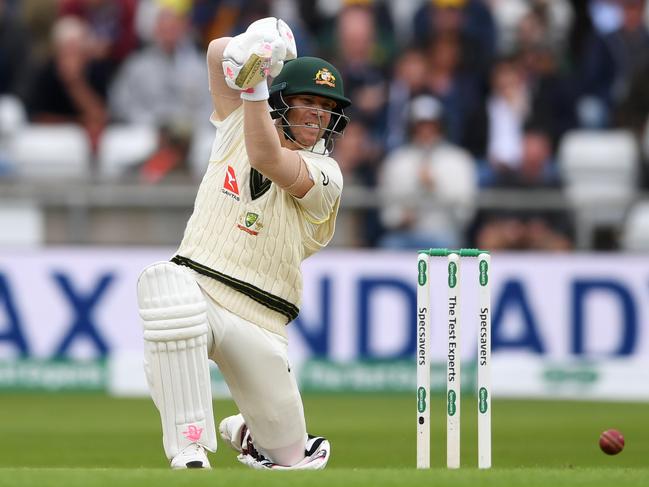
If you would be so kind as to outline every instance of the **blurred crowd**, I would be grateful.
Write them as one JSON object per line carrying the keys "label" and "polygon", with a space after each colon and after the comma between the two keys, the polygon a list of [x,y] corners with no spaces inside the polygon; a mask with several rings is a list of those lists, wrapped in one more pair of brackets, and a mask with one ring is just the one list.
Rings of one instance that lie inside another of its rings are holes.
{"label": "blurred crowd", "polygon": [[[361,187],[389,197],[389,204],[355,213],[355,246],[397,248],[478,246],[491,249],[569,250],[575,246],[574,215],[566,209],[516,211],[480,208],[475,203],[481,193],[489,189],[560,190],[565,183],[556,161],[564,136],[574,130],[599,131],[626,130],[639,148],[637,186],[648,189],[646,144],[649,109],[649,21],[644,0],[51,0],[0,0],[0,97],[21,104],[29,124],[75,124],[83,128],[89,142],[93,174],[100,172],[102,139],[112,125],[154,128],[156,142],[117,172],[118,179],[150,184],[197,180],[191,156],[196,134],[209,130],[210,100],[204,56],[207,44],[214,38],[241,33],[252,20],[267,16],[283,17],[294,30],[300,55],[317,55],[332,61],[342,72],[347,94],[353,101],[345,136],[337,141],[333,154],[343,170],[346,187]],[[10,178],[18,172],[10,152],[0,144],[0,177]],[[435,205],[412,204],[429,198]]]}

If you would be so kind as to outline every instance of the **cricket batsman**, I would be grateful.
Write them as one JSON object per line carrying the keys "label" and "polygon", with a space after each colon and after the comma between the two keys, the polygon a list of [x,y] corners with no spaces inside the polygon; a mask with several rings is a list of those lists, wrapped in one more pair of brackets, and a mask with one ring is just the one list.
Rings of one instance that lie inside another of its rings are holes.
{"label": "cricket batsman", "polygon": [[219,434],[238,454],[239,461],[255,469],[323,469],[332,451],[327,439],[308,435],[301,396],[288,357],[287,325],[298,316],[302,290],[300,262],[325,246],[332,237],[343,184],[339,165],[328,155],[335,138],[341,135],[348,121],[343,110],[350,105],[339,71],[324,59],[298,56],[293,35],[287,24],[275,18],[265,18],[250,25],[246,32],[232,38],[219,38],[210,43],[207,54],[213,109],[211,122],[217,128],[209,163],[177,254],[168,262],[157,262],[144,269],[137,283],[138,303],[144,331],[145,369],[153,400],[161,416],[164,449],[172,468],[211,468],[206,451],[216,452],[217,444],[207,359],[216,362],[241,413],[221,420]]}

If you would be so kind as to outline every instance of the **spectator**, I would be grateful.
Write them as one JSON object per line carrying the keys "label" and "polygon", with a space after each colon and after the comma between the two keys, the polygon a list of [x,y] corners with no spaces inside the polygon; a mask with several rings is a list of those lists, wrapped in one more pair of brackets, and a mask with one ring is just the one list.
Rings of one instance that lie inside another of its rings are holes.
{"label": "spectator", "polygon": [[622,8],[617,0],[588,0],[588,2],[583,2],[588,4],[588,9],[593,27],[599,34],[604,35],[619,29],[622,24]]}
{"label": "spectator", "polygon": [[14,94],[19,93],[21,84],[25,82],[23,76],[24,68],[29,57],[29,39],[27,30],[14,13],[11,12],[5,0],[0,0],[0,95],[9,93]]}
{"label": "spectator", "polygon": [[558,252],[572,250],[574,246],[571,238],[567,236],[565,231],[556,228],[549,220],[547,216],[537,216],[525,218],[514,215],[507,216],[501,215],[497,217],[490,217],[483,227],[479,230],[475,244],[479,248],[485,248],[491,251],[499,251],[508,250]]}
{"label": "spectator", "polygon": [[19,8],[15,9],[19,14],[29,33],[30,47],[30,62],[34,64],[31,67],[30,76],[33,78],[35,70],[49,59],[52,53],[52,40],[51,35],[54,24],[58,19],[58,2],[50,0],[21,0]]}
{"label": "spectator", "polygon": [[119,71],[110,88],[109,97],[111,113],[116,119],[127,122],[160,125],[193,125],[204,122],[209,118],[211,102],[206,86],[207,74],[203,53],[196,48],[189,36],[187,16],[185,12],[162,6],[157,12],[154,42],[143,50],[130,56]]}
{"label": "spectator", "polygon": [[372,21],[373,34],[375,38],[372,48],[372,61],[383,69],[387,67],[397,52],[397,42],[391,7],[394,2],[387,0],[343,0],[335,1],[321,0],[317,1],[309,0],[295,0],[300,14],[306,26],[317,39],[317,44],[326,54],[337,57],[339,50],[344,47],[339,41],[338,33],[340,17],[348,10],[362,9],[369,13]]}
{"label": "spectator", "polygon": [[298,1],[296,0],[289,0],[287,1],[271,2],[270,15],[282,19],[290,26],[296,41],[296,45],[300,46],[298,56],[316,56],[320,54],[315,50],[320,46],[314,42],[313,33],[308,30],[304,20],[300,15]]}
{"label": "spectator", "polygon": [[[487,248],[491,250],[546,250],[553,251],[568,250],[572,248],[572,236],[573,232],[571,215],[565,210],[543,211],[517,210],[513,211],[497,210],[479,211],[474,224],[475,240],[474,244],[480,248]],[[489,173],[491,179],[485,180],[483,175],[483,184],[490,187],[524,189],[532,195],[535,190],[560,189],[560,181],[553,155],[551,135],[541,127],[531,125],[526,128],[523,138],[520,164],[503,171]]]}
{"label": "spectator", "polygon": [[[566,41],[575,18],[574,6],[567,0],[487,0],[492,12],[498,28],[498,50],[501,55],[510,55],[524,47],[521,43],[534,45],[542,42],[555,50],[559,50],[565,47]],[[586,4],[585,0],[573,0],[573,3]],[[522,30],[524,35],[520,36]]]}
{"label": "spectator", "polygon": [[594,36],[585,55],[583,98],[580,102],[581,125],[601,127],[609,126],[611,122],[611,113],[626,96],[633,78],[646,70],[649,65],[649,31],[645,25],[643,17],[644,0],[616,0],[622,6],[622,24],[620,28],[602,36]]}
{"label": "spectator", "polygon": [[638,73],[632,78],[628,93],[620,102],[613,115],[613,126],[620,128],[629,129],[633,132],[643,149],[641,153],[642,161],[640,165],[641,177],[640,186],[649,190],[649,78],[649,65],[644,70]]}
{"label": "spectator", "polygon": [[[345,135],[336,142],[334,156],[341,168],[346,188],[360,187],[369,190],[375,190],[377,183],[377,167],[381,156],[380,149],[371,139],[365,126],[355,120],[352,114],[351,120],[345,129]],[[352,211],[339,215],[340,223],[348,227],[346,234],[350,236],[351,245],[357,247],[376,247],[382,231],[378,210],[373,208]]]}
{"label": "spectator", "polygon": [[569,31],[574,15],[570,4],[565,0],[534,0],[529,6],[527,11],[518,24],[516,30],[516,42],[515,49],[522,50],[542,44],[546,45],[554,51],[560,51],[565,48]]}
{"label": "spectator", "polygon": [[568,73],[560,71],[561,62],[556,51],[543,41],[537,44],[527,45],[520,53],[521,66],[524,71],[526,83],[529,88],[531,100],[531,114],[536,124],[542,124],[551,135],[555,146],[566,131],[575,128],[577,124],[574,101],[578,90],[573,76]]}
{"label": "spectator", "polygon": [[[244,31],[251,22],[265,17],[272,16],[283,19],[290,26],[296,41],[296,44],[300,46],[299,56],[312,56],[314,49],[310,34],[305,27],[303,20],[298,11],[299,7],[295,1],[288,1],[248,0],[244,2],[240,0],[194,0],[191,11],[191,24],[199,36],[201,46],[206,49],[210,41],[216,38],[235,35]],[[314,10],[311,4],[310,9]]]}
{"label": "spectator", "polygon": [[197,30],[200,37],[201,44],[205,49],[211,40],[221,37],[229,36],[234,34],[237,27],[237,22],[241,14],[242,2],[236,0],[223,1],[225,0],[194,0],[191,16],[192,23]]}
{"label": "spectator", "polygon": [[613,124],[617,127],[631,129],[638,137],[642,137],[645,129],[646,124],[649,119],[649,64],[644,70],[639,72],[631,79],[628,93],[622,99],[616,108]]}
{"label": "spectator", "polygon": [[[207,71],[203,53],[198,50],[189,37],[187,11],[162,6],[157,12],[153,43],[127,59],[114,80],[109,93],[109,101],[112,115],[116,120],[127,123],[152,125],[162,129],[160,150],[141,167],[145,181],[154,182],[160,181],[160,171],[164,172],[183,165],[186,158],[191,136],[196,127],[207,124],[211,111],[211,101],[207,85]],[[151,179],[145,174],[156,174]],[[156,168],[150,171],[150,163]]]}
{"label": "spectator", "polygon": [[117,68],[122,61],[137,47],[138,40],[135,31],[135,17],[137,0],[61,0],[60,7],[60,15],[64,16],[71,15],[76,16],[86,21],[90,28],[90,46],[94,58],[106,61],[110,64],[111,71]]}
{"label": "spectator", "polygon": [[571,67],[579,66],[579,62],[585,51],[587,44],[592,37],[595,28],[590,10],[594,0],[587,1],[581,0],[570,0],[571,6],[574,13],[574,20],[570,26],[567,39],[566,53]]}
{"label": "spectator", "polygon": [[[381,242],[381,247],[406,249],[437,247],[458,247],[464,244],[464,232],[466,224],[472,218],[477,190],[477,177],[474,162],[466,151],[449,143],[444,137],[442,104],[436,99],[428,95],[420,95],[410,103],[410,142],[403,147],[392,152],[384,162],[379,175],[381,194],[391,199],[383,206],[382,221],[388,232]],[[427,199],[433,199],[430,206],[420,204]]]}
{"label": "spectator", "polygon": [[530,124],[525,129],[522,140],[521,155],[521,163],[508,166],[500,171],[492,171],[488,170],[481,175],[481,185],[495,187],[513,187],[538,188],[559,187],[559,176],[553,156],[553,143],[550,135],[543,127]]}
{"label": "spectator", "polygon": [[135,180],[143,184],[178,183],[189,183],[193,181],[193,176],[188,157],[191,134],[171,130],[165,126],[159,128],[158,141],[158,146],[155,152],[148,158],[126,169],[121,178],[127,181]]}
{"label": "spectator", "polygon": [[429,46],[428,52],[429,64],[426,79],[428,91],[435,96],[442,102],[445,115],[446,129],[446,135],[449,141],[455,144],[464,145],[467,131],[472,130],[468,125],[467,120],[470,114],[481,102],[480,85],[476,76],[461,70],[461,48],[458,37],[451,34],[440,34],[434,38]]}
{"label": "spectator", "polygon": [[386,150],[390,151],[405,143],[407,138],[408,110],[411,99],[428,91],[427,83],[428,63],[425,54],[417,48],[409,48],[398,57],[395,62],[388,90],[387,119]]}
{"label": "spectator", "polygon": [[12,140],[16,133],[23,127],[26,122],[26,116],[23,105],[19,98],[13,95],[0,95],[0,179],[9,176],[13,176],[16,172],[15,162],[12,157],[11,150]]}
{"label": "spectator", "polygon": [[487,102],[487,171],[499,173],[516,170],[522,158],[524,124],[531,113],[531,93],[518,59],[512,57],[499,60],[493,68],[491,83],[492,90]]}
{"label": "spectator", "polygon": [[53,54],[37,72],[35,78],[27,96],[27,110],[31,121],[42,123],[78,123],[85,127],[91,140],[92,146],[96,148],[98,139],[107,120],[106,97],[108,74],[104,65],[93,60],[89,51],[89,33],[87,24],[80,19],[73,17],[62,17],[55,22],[52,33]]}
{"label": "spectator", "polygon": [[386,75],[383,71],[381,66],[373,57],[377,42],[373,14],[369,7],[356,5],[343,8],[337,20],[337,37],[336,41],[337,53],[334,57],[344,79],[346,91],[354,101],[355,117],[369,129],[372,137],[377,141],[383,141],[386,122],[385,115],[387,84]]}
{"label": "spectator", "polygon": [[426,46],[436,37],[456,37],[460,49],[461,69],[474,75],[480,83],[487,73],[495,52],[496,36],[495,24],[491,13],[482,0],[431,0],[422,4],[415,14],[413,21],[414,25],[415,39],[421,46]]}

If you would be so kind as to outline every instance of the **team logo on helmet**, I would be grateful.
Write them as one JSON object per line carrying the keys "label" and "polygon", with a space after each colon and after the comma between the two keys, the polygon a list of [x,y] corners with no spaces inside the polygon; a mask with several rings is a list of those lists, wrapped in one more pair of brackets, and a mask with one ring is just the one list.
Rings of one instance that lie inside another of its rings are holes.
{"label": "team logo on helmet", "polygon": [[326,68],[324,67],[317,71],[314,79],[315,83],[321,85],[326,85],[330,87],[335,88],[335,84],[336,80],[335,76]]}

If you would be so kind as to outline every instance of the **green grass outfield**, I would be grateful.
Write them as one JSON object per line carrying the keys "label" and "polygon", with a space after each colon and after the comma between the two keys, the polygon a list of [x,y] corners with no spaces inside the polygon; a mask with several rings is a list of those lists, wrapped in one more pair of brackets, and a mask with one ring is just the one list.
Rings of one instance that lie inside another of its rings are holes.
{"label": "green grass outfield", "polygon": [[[157,414],[151,401],[144,399],[118,399],[95,395],[4,394],[0,395],[0,486],[112,486],[256,486],[447,486],[598,486],[649,485],[649,404],[495,400],[493,404],[493,468],[488,471],[477,470],[476,412],[473,398],[465,397],[462,406],[462,470],[449,472],[445,467],[445,422],[443,397],[432,398],[432,470],[422,471],[415,470],[415,397],[401,395],[307,395],[305,401],[309,431],[327,436],[332,444],[332,457],[327,470],[320,472],[259,472],[248,470],[237,462],[233,451],[221,445],[217,454],[211,456],[213,471],[170,471],[163,454]],[[598,449],[598,436],[603,429],[619,428],[626,437],[626,449],[617,456],[606,456]],[[215,401],[216,420],[235,412],[232,401]]]}

